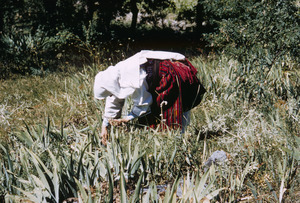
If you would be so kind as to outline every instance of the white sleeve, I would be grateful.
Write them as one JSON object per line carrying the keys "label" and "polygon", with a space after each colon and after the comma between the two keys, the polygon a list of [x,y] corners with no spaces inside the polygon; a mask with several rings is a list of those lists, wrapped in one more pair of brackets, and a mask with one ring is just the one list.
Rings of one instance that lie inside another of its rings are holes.
{"label": "white sleeve", "polygon": [[108,120],[110,119],[114,119],[122,117],[121,116],[122,110],[124,103],[125,100],[124,99],[120,99],[112,95],[106,98],[105,108],[102,125],[106,126],[110,125],[109,124]]}
{"label": "white sleeve", "polygon": [[[132,110],[125,118],[131,120],[140,116],[148,112],[149,112],[151,104],[152,104],[152,97],[150,93],[148,91],[148,85],[146,81],[146,73],[144,69],[140,69],[140,76],[141,74],[140,81],[141,85],[140,88],[135,89],[135,90],[132,95],[133,106]],[[125,99],[119,99],[113,95],[106,98],[105,110],[102,125],[107,126],[109,125],[109,119],[113,119],[120,118],[122,113],[122,109],[124,105]]]}
{"label": "white sleeve", "polygon": [[[146,77],[144,77],[141,82],[142,83],[141,87],[136,89],[133,94],[132,96],[133,106],[132,110],[126,118],[130,120],[131,120],[140,116],[148,112],[149,112],[151,104],[152,104],[152,97],[150,93],[148,91],[148,85],[146,81]],[[141,70],[141,72],[144,72],[144,70]]]}

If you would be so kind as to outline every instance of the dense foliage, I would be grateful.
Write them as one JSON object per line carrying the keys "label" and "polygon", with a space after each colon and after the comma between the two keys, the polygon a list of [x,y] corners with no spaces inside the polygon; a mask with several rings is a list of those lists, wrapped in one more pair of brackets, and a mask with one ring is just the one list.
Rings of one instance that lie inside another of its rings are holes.
{"label": "dense foliage", "polygon": [[[232,57],[236,58],[240,61],[252,63],[253,67],[261,66],[270,67],[275,63],[282,61],[282,57],[286,55],[290,55],[299,61],[299,45],[298,43],[300,39],[299,16],[299,11],[294,1],[287,1],[279,0],[275,1],[271,0],[258,0],[252,1],[246,0],[238,1],[230,0],[228,1],[204,1],[205,10],[209,13],[211,23],[216,24],[218,28],[217,32],[213,33],[209,36],[213,47],[219,47],[224,53],[228,53]],[[285,67],[289,69],[290,67]]]}
{"label": "dense foliage", "polygon": [[[237,84],[233,83],[232,92],[243,92],[236,95],[249,101],[261,101],[267,98],[274,104],[276,101],[273,94],[269,94],[266,88],[271,88],[275,94],[285,101],[289,94],[296,99],[300,93],[299,86],[294,89],[286,89],[281,87],[282,80],[271,82],[269,80],[272,74],[277,74],[281,67],[285,74],[294,69],[299,68],[299,45],[300,35],[299,18],[295,2],[291,1],[251,1],[246,0],[242,1],[209,1],[204,2],[207,11],[212,15],[211,22],[216,24],[218,28],[217,32],[207,35],[212,47],[218,47],[220,51],[228,55],[228,56],[241,62],[237,69],[236,76]],[[295,63],[286,64],[290,58]]]}
{"label": "dense foliage", "polygon": [[[1,52],[0,63],[1,67],[0,74],[4,78],[9,72],[39,74],[44,71],[57,69],[60,63],[60,59],[64,59],[68,61],[72,61],[72,56],[76,55],[81,56],[74,61],[80,61],[82,57],[89,57],[89,53],[80,54],[77,50],[85,50],[85,46],[96,46],[100,49],[111,47],[111,44],[104,46],[106,42],[114,41],[118,44],[120,38],[128,39],[122,35],[128,31],[126,27],[120,29],[115,27],[112,22],[117,16],[121,16],[131,11],[135,14],[132,21],[132,28],[136,27],[138,12],[144,12],[143,22],[151,22],[156,24],[159,18],[163,16],[160,11],[166,8],[170,5],[170,1],[124,1],[115,0],[111,1],[102,0],[96,1],[81,0],[77,1],[73,0],[63,1],[59,0],[53,1],[45,0],[41,1],[35,0],[13,0],[7,1],[1,0],[0,5],[0,34]],[[120,34],[116,35],[118,29]]]}
{"label": "dense foliage", "polygon": [[[169,0],[159,1],[137,0],[111,1],[95,1],[79,0],[59,1],[14,0],[6,1],[1,0],[0,5],[1,57],[0,68],[0,73],[3,78],[10,72],[40,74],[46,70],[56,70],[61,63],[79,61],[84,57],[90,62],[90,51],[83,53],[88,45],[102,51],[107,48],[119,49],[118,44],[123,43],[128,44],[132,40],[144,35],[150,29],[157,28],[170,30],[159,33],[159,37],[163,38],[164,33],[170,37],[180,30],[185,34],[193,33],[193,40],[199,41],[204,33],[204,39],[208,41],[211,48],[226,53],[242,62],[249,64],[254,68],[261,66],[265,68],[270,68],[272,64],[281,62],[286,55],[290,55],[299,63],[299,20],[298,13],[299,5],[294,1],[268,1],[262,0],[250,1],[246,0],[240,1],[223,1],[189,0],[181,1]],[[150,37],[143,39],[151,41],[154,35],[150,33]],[[126,14],[132,13],[131,18]],[[112,54],[110,49],[107,54]],[[177,16],[177,20],[171,16]],[[74,55],[80,57],[74,59]],[[294,67],[285,67],[289,69]]]}

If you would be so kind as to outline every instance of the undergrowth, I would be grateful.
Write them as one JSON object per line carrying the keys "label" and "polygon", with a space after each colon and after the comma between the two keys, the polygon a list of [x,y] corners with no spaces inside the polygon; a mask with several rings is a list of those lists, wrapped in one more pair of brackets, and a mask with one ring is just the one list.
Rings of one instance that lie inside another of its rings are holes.
{"label": "undergrowth", "polygon": [[[199,76],[207,91],[201,104],[192,110],[191,121],[186,133],[182,134],[178,131],[140,128],[133,123],[126,126],[111,128],[111,136],[107,147],[101,146],[100,131],[104,102],[94,100],[92,89],[95,74],[107,65],[85,66],[83,70],[67,75],[51,74],[45,77],[37,76],[5,80],[1,81],[0,92],[0,131],[1,135],[0,154],[1,165],[0,174],[0,199],[9,202],[20,202],[25,200],[33,202],[61,202],[75,198],[82,202],[136,202],[140,201],[179,202],[196,202],[208,200],[223,202],[238,202],[242,200],[264,202],[293,202],[299,198],[299,148],[300,142],[299,99],[299,70],[291,68],[287,72],[279,63],[274,65],[267,74],[262,76],[260,71],[254,70],[248,75],[240,75],[239,70],[244,66],[237,61],[221,56],[210,55],[206,57],[195,57],[190,60],[199,71]],[[216,150],[224,150],[227,155],[227,161],[219,165],[213,165],[206,172],[204,163]],[[293,64],[287,57],[284,66]],[[255,79],[264,77],[264,83]],[[164,185],[164,191],[159,190]]]}

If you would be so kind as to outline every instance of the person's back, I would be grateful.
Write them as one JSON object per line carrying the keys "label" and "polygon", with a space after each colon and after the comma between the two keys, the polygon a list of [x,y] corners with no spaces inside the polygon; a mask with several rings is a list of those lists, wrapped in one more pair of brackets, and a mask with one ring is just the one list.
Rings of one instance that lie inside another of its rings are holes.
{"label": "person's back", "polygon": [[[115,125],[138,118],[141,122],[146,121],[144,124],[152,127],[163,122],[163,127],[167,126],[175,128],[182,127],[183,121],[183,114],[201,102],[201,96],[204,94],[205,90],[196,76],[197,70],[188,62],[184,56],[178,53],[159,51],[141,51],[135,55],[97,74],[95,78],[94,91],[95,98],[100,99],[106,98],[105,110],[103,115],[102,132],[101,134],[103,142],[105,145],[108,134],[107,128],[112,124]],[[124,101],[128,96],[132,96],[133,106],[132,111],[127,115],[120,119]]]}

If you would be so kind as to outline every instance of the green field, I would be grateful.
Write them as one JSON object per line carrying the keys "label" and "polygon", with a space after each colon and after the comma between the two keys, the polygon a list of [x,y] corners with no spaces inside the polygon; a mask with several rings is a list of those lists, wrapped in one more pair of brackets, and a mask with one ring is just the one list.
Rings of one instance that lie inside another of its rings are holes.
{"label": "green field", "polygon": [[[109,145],[105,147],[100,144],[100,129],[104,102],[94,100],[92,91],[94,77],[97,72],[107,67],[106,64],[85,66],[81,71],[67,64],[65,69],[75,69],[66,74],[54,73],[43,76],[18,77],[1,81],[0,92],[0,131],[1,137],[0,152],[0,201],[23,202],[61,202],[69,198],[77,198],[83,202],[136,202],[140,201],[177,202],[206,202],[210,200],[214,202],[237,202],[241,201],[252,202],[296,202],[299,197],[300,126],[299,95],[299,70],[287,71],[285,67],[292,67],[296,64],[287,57],[285,64],[275,64],[265,76],[264,83],[255,82],[260,72],[255,71],[243,78],[238,75],[240,63],[224,56],[211,54],[206,56],[191,57],[191,61],[198,70],[200,78],[207,90],[202,103],[192,110],[191,123],[185,134],[181,135],[179,131],[167,130],[162,132],[156,129],[150,130],[136,127],[134,123],[121,127],[112,127]],[[212,153],[218,150],[226,151],[228,159],[221,164],[212,166],[205,172],[204,164]],[[162,193],[156,188],[167,187]]]}

